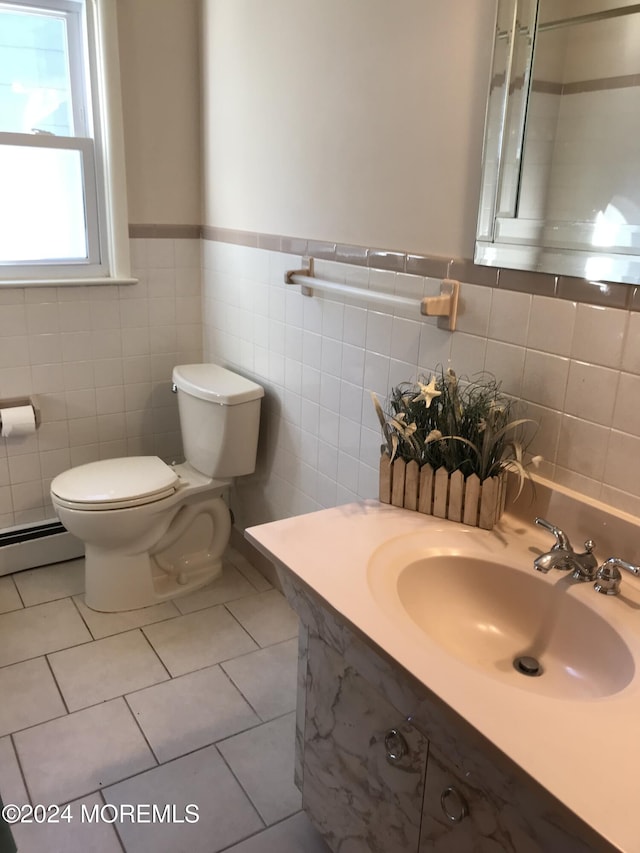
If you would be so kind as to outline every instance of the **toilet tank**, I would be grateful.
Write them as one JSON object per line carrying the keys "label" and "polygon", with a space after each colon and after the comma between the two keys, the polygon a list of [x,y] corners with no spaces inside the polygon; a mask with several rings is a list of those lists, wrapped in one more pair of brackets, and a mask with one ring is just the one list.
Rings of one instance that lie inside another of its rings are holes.
{"label": "toilet tank", "polygon": [[265,390],[259,385],[218,365],[212,364],[191,364],[174,367],[172,378],[178,397],[179,413],[185,459],[194,468],[207,476],[215,478],[230,478],[251,473],[255,470],[261,400]]}

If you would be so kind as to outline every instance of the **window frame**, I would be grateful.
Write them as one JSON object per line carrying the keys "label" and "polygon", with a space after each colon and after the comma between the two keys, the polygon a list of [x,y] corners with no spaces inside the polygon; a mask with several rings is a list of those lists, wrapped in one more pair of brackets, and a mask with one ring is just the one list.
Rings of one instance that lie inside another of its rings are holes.
{"label": "window frame", "polygon": [[[130,271],[121,97],[115,0],[7,0],[3,5],[26,11],[30,8],[64,16],[67,20],[67,33],[75,136],[67,137],[44,134],[0,133],[0,144],[19,144],[25,147],[40,147],[79,151],[82,159],[85,215],[88,255],[86,259],[46,260],[21,264],[0,264],[0,286],[40,286],[78,284],[134,283]],[[77,91],[84,93],[78,110]]]}

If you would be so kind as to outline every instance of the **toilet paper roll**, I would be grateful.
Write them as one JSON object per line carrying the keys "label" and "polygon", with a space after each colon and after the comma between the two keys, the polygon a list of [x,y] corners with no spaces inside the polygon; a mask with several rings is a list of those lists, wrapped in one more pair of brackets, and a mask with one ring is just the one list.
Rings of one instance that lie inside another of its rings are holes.
{"label": "toilet paper roll", "polygon": [[24,405],[7,408],[0,408],[0,436],[5,438],[27,436],[36,432],[36,422],[34,408],[30,405]]}

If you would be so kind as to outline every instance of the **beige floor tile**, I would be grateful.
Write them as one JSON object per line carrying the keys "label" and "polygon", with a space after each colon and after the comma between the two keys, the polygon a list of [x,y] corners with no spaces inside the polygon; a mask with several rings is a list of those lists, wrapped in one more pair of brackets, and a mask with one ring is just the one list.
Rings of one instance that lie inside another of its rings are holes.
{"label": "beige floor tile", "polygon": [[4,803],[10,803],[20,805],[28,804],[29,800],[11,738],[7,736],[0,739],[0,791]]}
{"label": "beige floor tile", "polygon": [[74,711],[168,679],[168,674],[140,630],[135,630],[49,655],[49,660],[59,686],[70,711]]}
{"label": "beige floor tile", "polygon": [[294,768],[295,714],[292,713],[239,734],[218,744],[218,748],[265,822],[270,825],[300,810],[302,804],[301,795],[293,780]]}
{"label": "beige floor tile", "polygon": [[254,650],[258,647],[249,636],[222,605],[153,625],[145,626],[143,630],[172,676],[181,675]]}
{"label": "beige floor tile", "polygon": [[298,813],[275,825],[228,849],[226,853],[330,853],[329,848],[312,825],[303,811]]}
{"label": "beige floor tile", "polygon": [[26,607],[43,603],[84,592],[84,558],[80,558],[30,570],[19,572],[13,575],[14,580]]}
{"label": "beige floor tile", "polygon": [[240,598],[247,595],[255,594],[256,590],[248,580],[230,562],[225,562],[222,575],[211,584],[186,596],[175,599],[175,604],[181,613],[185,614]]}
{"label": "beige floor tile", "polygon": [[12,576],[4,576],[0,578],[0,614],[22,608],[23,604],[19,595]]}
{"label": "beige floor tile", "polygon": [[213,666],[128,695],[126,699],[158,759],[162,763],[229,736],[259,723],[259,719],[219,666]]}
{"label": "beige floor tile", "polygon": [[187,805],[198,806],[199,821],[191,823],[119,824],[118,829],[127,853],[215,853],[261,829],[263,824],[246,796],[214,747],[208,747],[108,788],[104,793],[107,802],[115,804],[153,804],[162,808],[165,804],[175,804],[177,816],[183,816]]}
{"label": "beige floor tile", "polygon": [[[87,853],[122,853],[122,849],[113,826],[108,822],[93,819],[104,804],[98,793],[69,803],[69,811],[56,816],[59,822],[40,824],[36,823],[15,825],[12,830],[20,853]],[[66,820],[67,815],[71,820]]]}
{"label": "beige floor tile", "polygon": [[278,590],[273,589],[266,592],[228,603],[227,607],[260,646],[265,646],[277,643],[296,636],[298,632],[298,618],[283,596]]}
{"label": "beige floor tile", "polygon": [[86,606],[83,595],[74,597],[74,602],[94,637],[98,639],[120,633],[180,615],[173,602],[166,602],[148,607],[129,611],[110,613],[95,611]]}
{"label": "beige floor tile", "polygon": [[92,639],[91,636],[70,599],[64,599],[0,615],[0,666],[6,665],[83,643]]}
{"label": "beige floor tile", "polygon": [[230,546],[225,553],[228,560],[235,565],[242,574],[248,579],[258,592],[267,591],[273,587],[269,580],[248,561],[239,551]]}
{"label": "beige floor tile", "polygon": [[37,658],[0,669],[0,735],[8,734],[49,720],[67,713],[66,709],[45,658]]}
{"label": "beige floor tile", "polygon": [[294,710],[296,705],[298,644],[295,638],[225,662],[222,667],[262,719],[266,721]]}
{"label": "beige floor tile", "polygon": [[45,803],[63,803],[83,796],[154,766],[156,762],[124,700],[119,698],[40,725],[14,735],[16,749],[33,802]]}

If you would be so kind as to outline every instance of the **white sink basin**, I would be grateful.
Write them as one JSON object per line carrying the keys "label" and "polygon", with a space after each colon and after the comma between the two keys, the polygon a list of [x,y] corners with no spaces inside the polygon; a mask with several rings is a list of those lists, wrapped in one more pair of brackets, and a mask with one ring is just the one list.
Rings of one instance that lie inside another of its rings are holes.
{"label": "white sink basin", "polygon": [[[403,612],[424,637],[428,638],[455,658],[488,675],[538,693],[565,699],[585,699],[609,696],[622,690],[632,681],[635,670],[634,659],[624,639],[598,612],[598,606],[607,603],[585,583],[577,591],[567,574],[539,575],[532,566],[516,567],[466,553],[428,554],[411,559],[404,549],[404,544],[392,541],[379,548],[372,557],[368,570],[369,584],[380,606],[397,616]],[[515,667],[514,661],[522,656],[535,659],[540,667],[538,675],[525,675]],[[591,595],[590,607],[582,600]],[[413,641],[420,635],[413,631]]]}

